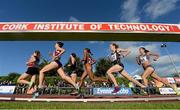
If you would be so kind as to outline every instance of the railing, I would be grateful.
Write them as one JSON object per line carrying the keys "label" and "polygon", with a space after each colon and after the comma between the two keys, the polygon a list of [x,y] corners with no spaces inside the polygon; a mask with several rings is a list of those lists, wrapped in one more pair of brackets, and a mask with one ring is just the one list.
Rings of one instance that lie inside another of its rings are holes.
{"label": "railing", "polygon": [[[47,88],[43,88],[40,92],[40,94],[45,95],[68,95],[74,91],[75,89],[72,87],[45,87]],[[84,94],[84,95],[91,96],[93,95],[93,87],[86,88],[88,87],[84,87],[80,89],[80,92]],[[27,92],[27,88],[29,87],[24,86],[26,87],[16,87],[14,93],[15,94],[26,94]],[[145,90],[147,93],[148,94],[159,94],[159,90],[158,88],[150,87]],[[144,92],[138,87],[133,87],[135,88],[131,88],[131,89],[133,93],[133,94],[140,95],[144,94]]]}

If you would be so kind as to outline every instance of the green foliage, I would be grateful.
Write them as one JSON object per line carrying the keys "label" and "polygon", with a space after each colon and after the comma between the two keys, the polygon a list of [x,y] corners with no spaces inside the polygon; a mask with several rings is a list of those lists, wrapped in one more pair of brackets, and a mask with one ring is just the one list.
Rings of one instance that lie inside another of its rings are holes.
{"label": "green foliage", "polygon": [[105,76],[107,71],[112,65],[111,61],[105,58],[99,58],[97,61],[96,65],[95,69],[96,68],[95,74],[98,76]]}
{"label": "green foliage", "polygon": [[45,77],[45,83],[49,85],[53,85],[58,83],[56,82],[63,80],[58,76],[52,76],[50,77]]}
{"label": "green foliage", "polygon": [[40,70],[41,69],[45,66],[50,63],[49,61],[44,58],[40,59],[42,60],[40,64],[39,65]]}
{"label": "green foliage", "polygon": [[20,75],[19,73],[9,73],[8,76],[2,76],[0,77],[0,81],[11,81],[12,83],[16,83],[17,80]]}
{"label": "green foliage", "polygon": [[117,81],[119,85],[123,84],[127,87],[128,87],[129,81],[128,79],[127,81],[127,79],[123,77],[118,77],[120,78],[116,78]]}
{"label": "green foliage", "polygon": [[176,74],[178,73],[174,73],[173,76],[174,77],[179,77],[180,75],[180,73]]}
{"label": "green foliage", "polygon": [[8,76],[8,81],[12,81],[16,78],[20,76],[20,74],[16,73],[10,73]]}
{"label": "green foliage", "polygon": [[[97,61],[97,62],[95,66],[95,71],[96,69],[95,74],[97,76],[106,76],[106,73],[108,69],[112,66],[111,62],[108,59],[104,58],[99,58]],[[61,77],[60,78],[58,74],[56,70],[57,69],[50,71],[45,74],[45,76],[46,84],[50,84],[51,85],[56,84],[58,80],[59,81],[62,80]],[[7,76],[2,76],[0,77],[0,81],[13,81],[11,82],[16,83],[17,80],[20,75],[21,74],[15,73],[11,73]],[[77,64],[77,72],[78,70],[77,75],[80,77],[81,76],[84,70],[83,69],[83,63],[82,63],[80,58],[78,57],[76,58]],[[118,84],[124,84],[124,85],[128,86],[129,81],[126,78],[120,77],[115,78],[117,79]],[[49,61],[43,58],[40,64],[40,69],[41,69],[46,65],[50,63]],[[69,74],[71,74],[71,70],[70,69],[67,65],[69,64],[67,62],[64,67],[65,72]],[[36,81],[37,83],[38,85],[38,76]],[[90,80],[86,78],[87,82],[88,81]]]}
{"label": "green foliage", "polygon": [[136,110],[143,109],[141,110],[146,109],[158,110],[163,109],[167,110],[174,109],[179,110],[180,108],[180,104],[178,101],[174,102],[165,102],[161,101],[163,102],[129,102],[109,102],[85,102],[87,103],[81,102],[37,102],[1,102],[0,105],[0,109],[104,109],[108,110],[113,109],[138,109]]}
{"label": "green foliage", "polygon": [[[80,58],[78,57],[76,57],[77,67],[77,76],[81,76],[84,70],[83,69],[83,63],[82,63]],[[64,71],[69,75],[70,75],[72,71],[71,70],[69,66],[68,67],[69,61],[65,64],[64,69]]]}

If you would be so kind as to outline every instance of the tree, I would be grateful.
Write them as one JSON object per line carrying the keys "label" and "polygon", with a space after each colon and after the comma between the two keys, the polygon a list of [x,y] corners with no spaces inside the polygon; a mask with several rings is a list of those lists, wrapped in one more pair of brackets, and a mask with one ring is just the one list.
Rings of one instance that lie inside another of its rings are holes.
{"label": "tree", "polygon": [[180,73],[176,74],[178,73],[174,73],[173,76],[174,77],[179,77],[179,75]]}
{"label": "tree", "polygon": [[[76,57],[77,67],[77,71],[76,69],[77,73],[77,76],[81,76],[84,70],[83,69],[83,63],[82,63],[80,58],[78,57]],[[64,70],[67,74],[68,73],[69,76],[71,73],[71,68],[68,66],[69,62],[69,61],[65,64],[64,69]]]}
{"label": "tree", "polygon": [[112,65],[111,61],[109,59],[105,58],[99,58],[97,61],[95,69],[96,69],[95,74],[98,76],[105,76],[107,71]]}
{"label": "tree", "polygon": [[40,70],[41,69],[45,66],[50,63],[49,61],[44,58],[42,58],[42,61],[39,65]]}
{"label": "tree", "polygon": [[2,81],[11,81],[12,83],[16,83],[17,80],[20,75],[19,73],[9,73],[8,76],[5,76],[1,77],[0,81],[1,80]]}
{"label": "tree", "polygon": [[20,74],[16,73],[10,73],[9,75],[8,73],[8,78],[6,78],[10,81],[12,81],[16,78],[20,76]]}

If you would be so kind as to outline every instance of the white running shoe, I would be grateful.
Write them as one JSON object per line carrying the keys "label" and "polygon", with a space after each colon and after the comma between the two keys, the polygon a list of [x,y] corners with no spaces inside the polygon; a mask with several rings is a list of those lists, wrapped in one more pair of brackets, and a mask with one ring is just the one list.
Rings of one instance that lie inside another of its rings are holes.
{"label": "white running shoe", "polygon": [[75,84],[74,88],[75,86],[75,89],[79,90],[80,86],[79,88],[79,84]]}

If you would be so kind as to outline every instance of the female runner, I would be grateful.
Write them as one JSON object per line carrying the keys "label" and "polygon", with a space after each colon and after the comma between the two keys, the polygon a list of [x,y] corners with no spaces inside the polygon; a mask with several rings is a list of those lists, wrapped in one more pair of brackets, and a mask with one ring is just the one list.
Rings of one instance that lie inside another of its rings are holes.
{"label": "female runner", "polygon": [[91,57],[92,54],[89,48],[85,48],[83,52],[84,54],[83,60],[82,60],[84,63],[85,70],[81,77],[79,82],[79,86],[81,87],[86,77],[89,76],[90,80],[94,82],[108,82],[108,80],[104,78],[100,77],[98,77],[94,76],[94,74],[92,70],[92,65],[95,64],[95,60]]}
{"label": "female runner", "polygon": [[157,61],[157,60],[159,57],[159,55],[155,53],[150,52],[150,51],[143,47],[140,47],[139,50],[140,55],[137,57],[136,58],[137,63],[140,65],[142,65],[143,69],[144,69],[144,73],[142,74],[142,78],[145,86],[147,87],[148,86],[148,82],[147,77],[151,76],[153,78],[160,82],[161,82],[170,87],[173,88],[177,95],[178,94],[180,93],[177,91],[177,87],[172,85],[169,83],[167,82],[169,81],[164,80],[157,75],[154,68],[151,64],[150,59],[150,57],[154,57],[154,59],[152,60],[156,61]]}
{"label": "female runner", "polygon": [[75,82],[69,77],[66,75],[62,67],[62,65],[60,61],[60,59],[61,55],[66,51],[64,50],[66,49],[62,48],[64,44],[65,43],[60,42],[56,42],[55,47],[55,51],[52,56],[52,62],[44,67],[44,69],[43,67],[41,71],[40,69],[39,84],[39,86],[37,87],[41,88],[43,87],[44,75],[45,73],[51,70],[56,69],[57,69],[58,74],[62,77],[61,78],[65,80],[71,84],[77,89],[79,89],[79,88]]}
{"label": "female runner", "polygon": [[115,78],[112,73],[116,72],[120,72],[119,73],[130,81],[141,87],[141,88],[145,88],[145,86],[140,83],[136,80],[129,76],[127,72],[124,70],[124,66],[121,62],[121,57],[123,57],[127,56],[130,52],[130,50],[129,49],[125,49],[119,48],[119,46],[117,44],[113,43],[111,44],[110,45],[110,49],[112,52],[111,56],[111,60],[113,64],[113,65],[107,72],[108,75],[114,84],[115,85],[114,89],[112,93],[117,93],[120,89],[120,88]]}
{"label": "female runner", "polygon": [[[28,84],[29,85],[28,90],[30,90],[35,82],[36,76],[37,75],[39,74],[39,64],[40,58],[41,54],[40,56],[40,51],[36,50],[30,58],[27,63],[26,63],[28,67],[27,71],[18,78],[17,82],[23,84]],[[29,77],[30,77],[31,77],[31,80],[30,81],[24,80]]]}
{"label": "female runner", "polygon": [[69,60],[69,62],[68,66],[70,67],[71,73],[71,79],[75,82],[76,82],[77,76],[77,68],[76,55],[75,53],[71,53]]}

